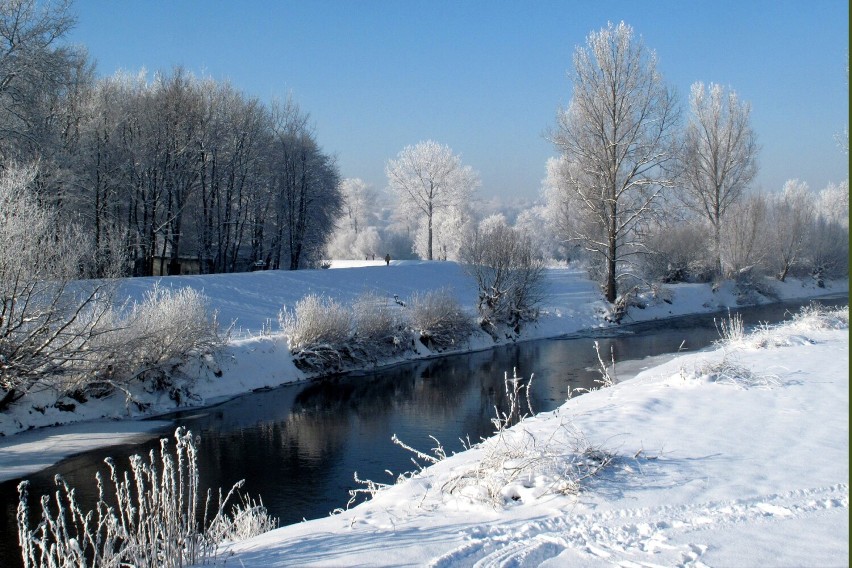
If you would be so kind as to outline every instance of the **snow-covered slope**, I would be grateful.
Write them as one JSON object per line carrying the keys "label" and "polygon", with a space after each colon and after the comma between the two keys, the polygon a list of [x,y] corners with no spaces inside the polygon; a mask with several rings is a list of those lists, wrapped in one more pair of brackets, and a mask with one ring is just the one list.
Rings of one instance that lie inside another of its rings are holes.
{"label": "snow-covered slope", "polygon": [[[226,566],[642,566],[848,566],[848,458],[848,341],[848,315],[844,330],[804,320],[716,350],[682,356],[615,386],[572,399],[555,411],[533,417],[477,447],[437,463],[411,479],[378,493],[374,500],[332,517],[288,526],[234,546],[221,556]],[[593,478],[584,481],[578,494],[558,494],[565,484],[549,455],[560,454],[563,460],[585,444],[611,455],[613,462]]]}

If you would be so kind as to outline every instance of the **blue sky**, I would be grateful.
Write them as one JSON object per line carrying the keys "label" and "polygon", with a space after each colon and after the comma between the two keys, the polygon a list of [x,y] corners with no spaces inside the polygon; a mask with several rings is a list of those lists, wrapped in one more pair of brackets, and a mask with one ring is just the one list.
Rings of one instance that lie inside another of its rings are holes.
{"label": "blue sky", "polygon": [[181,65],[195,73],[229,80],[236,88],[266,101],[291,94],[312,117],[320,144],[337,157],[343,177],[360,177],[380,190],[385,187],[384,164],[405,146],[429,138],[448,145],[482,175],[481,197],[536,198],[545,170],[545,160],[556,153],[543,134],[555,121],[556,109],[570,102],[572,54],[592,30],[623,20],[657,53],[663,78],[677,91],[686,114],[689,85],[698,80],[730,86],[752,105],[752,122],[762,148],[757,186],[775,191],[789,178],[803,179],[815,190],[848,177],[848,159],[833,139],[848,123],[849,4],[846,0],[624,1],[433,1],[77,0],[74,5],[79,21],[69,40],[87,46],[101,76],[120,70],[157,72]]}

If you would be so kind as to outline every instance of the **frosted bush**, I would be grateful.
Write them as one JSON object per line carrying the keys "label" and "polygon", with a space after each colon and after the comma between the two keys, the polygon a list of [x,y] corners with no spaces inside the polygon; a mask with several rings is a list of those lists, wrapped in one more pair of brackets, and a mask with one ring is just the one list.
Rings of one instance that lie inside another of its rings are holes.
{"label": "frosted bush", "polygon": [[141,350],[137,355],[143,365],[154,365],[181,357],[193,352],[214,348],[220,343],[216,316],[210,312],[207,299],[203,293],[191,288],[172,289],[156,286],[147,293],[141,303],[135,304],[128,315],[119,322],[126,339],[141,345]]}
{"label": "frosted bush", "polygon": [[[207,298],[203,293],[191,288],[172,289],[155,286],[141,301],[103,317],[98,323],[100,331],[90,347],[94,357],[90,362],[88,388],[96,391],[107,385],[120,388],[135,379],[149,377],[157,380],[152,388],[161,389],[170,385],[169,376],[174,368],[192,357],[212,352],[223,344],[224,340],[220,335],[216,315],[210,311]],[[181,396],[175,392],[173,397]]]}
{"label": "frosted bush", "polygon": [[361,294],[354,304],[353,311],[353,321],[355,333],[355,342],[362,348],[373,354],[378,355],[382,352],[399,348],[404,340],[404,326],[396,310],[389,305],[388,300],[372,292]]}
{"label": "frosted bush", "polygon": [[409,312],[410,324],[414,332],[419,334],[420,340],[426,346],[435,347],[440,350],[455,346],[468,339],[474,328],[472,319],[462,308],[455,296],[446,288],[419,294],[414,294],[411,298],[409,305]]}
{"label": "frosted bush", "polygon": [[793,324],[797,329],[808,330],[837,329],[843,329],[848,328],[849,322],[849,307],[847,306],[835,309],[829,309],[814,303],[801,309],[797,315],[793,318]]}
{"label": "frosted bush", "polygon": [[314,347],[325,344],[333,346],[338,346],[344,344],[351,338],[352,330],[352,315],[348,309],[331,298],[314,294],[309,294],[297,302],[293,311],[283,309],[279,315],[279,321],[282,331],[288,338],[291,349],[296,350]]}
{"label": "frosted bush", "polygon": [[309,294],[297,302],[293,310],[282,309],[279,315],[279,323],[283,333],[287,336],[290,348],[296,359],[296,363],[303,368],[318,370],[339,368],[350,349],[349,345],[353,336],[353,317],[351,311],[331,298],[314,294]]}
{"label": "frosted bush", "polygon": [[477,283],[478,293],[477,305],[484,329],[495,335],[495,325],[506,325],[516,334],[520,332],[523,323],[537,320],[538,308],[544,297],[544,263],[537,255],[531,235],[508,226],[502,216],[492,217],[482,221],[472,237],[461,249],[461,256],[467,273],[471,275]]}
{"label": "frosted bush", "polygon": [[159,457],[152,449],[147,460],[137,455],[130,457],[130,472],[119,473],[110,457],[105,460],[109,467],[109,492],[100,473],[96,475],[99,498],[93,511],[83,512],[71,487],[57,475],[56,482],[58,488],[53,497],[43,496],[40,501],[42,521],[34,528],[30,529],[27,481],[20,482],[17,515],[18,534],[25,568],[77,568],[89,566],[116,568],[131,566],[174,568],[206,562],[214,558],[220,544],[239,538],[249,538],[275,528],[276,522],[261,505],[244,500],[228,514],[224,509],[243,482],[236,483],[224,498],[220,489],[217,509],[210,511],[211,495],[208,491],[204,509],[199,508],[199,475],[196,443],[189,431],[179,428],[175,433],[176,446],[173,454],[168,451],[168,439],[162,439]]}

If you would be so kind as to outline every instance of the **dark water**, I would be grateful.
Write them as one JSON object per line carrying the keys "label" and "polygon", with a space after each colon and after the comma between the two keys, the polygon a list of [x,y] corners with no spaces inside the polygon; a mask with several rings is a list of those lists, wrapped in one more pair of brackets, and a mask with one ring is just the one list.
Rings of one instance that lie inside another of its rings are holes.
{"label": "dark water", "polygon": [[[564,402],[570,389],[593,387],[599,377],[592,336],[526,342],[493,350],[401,365],[390,369],[307,384],[292,385],[240,397],[218,406],[176,414],[164,435],[171,436],[176,426],[184,426],[201,436],[199,462],[203,487],[226,488],[246,477],[245,494],[261,497],[268,510],[284,524],[325,516],[348,501],[348,491],[357,486],[352,476],[384,482],[393,480],[384,470],[397,473],[412,470],[411,454],[390,442],[393,434],[414,447],[427,451],[436,445],[429,435],[439,439],[448,453],[462,449],[461,437],[475,442],[491,433],[495,406],[503,407],[503,374],[516,368],[519,376],[528,377],[533,373],[531,396],[535,412],[552,410]],[[608,354],[612,346],[617,362],[706,347],[719,338],[712,315],[686,317],[619,328],[614,336],[598,338],[602,353]],[[89,508],[94,500],[94,474],[107,469],[102,459],[111,456],[125,470],[128,456],[160,447],[156,438],[144,443],[106,448],[74,456],[46,470],[29,476],[31,509],[36,507],[37,496],[52,492],[54,474],[61,474],[77,491],[78,498]],[[20,566],[15,515],[18,500],[16,480],[0,484],[0,566]],[[799,309],[801,302],[738,310],[747,324],[781,321]],[[822,301],[829,305],[847,305],[848,297]]]}

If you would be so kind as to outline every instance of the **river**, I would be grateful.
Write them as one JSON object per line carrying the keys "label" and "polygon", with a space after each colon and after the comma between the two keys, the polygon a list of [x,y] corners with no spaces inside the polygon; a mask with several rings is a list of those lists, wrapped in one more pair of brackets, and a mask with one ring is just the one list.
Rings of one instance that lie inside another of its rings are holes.
{"label": "river", "polygon": [[[386,470],[396,474],[413,469],[412,454],[390,442],[393,434],[411,446],[428,452],[437,438],[448,453],[463,449],[462,439],[475,442],[491,433],[495,407],[502,408],[505,402],[503,382],[505,372],[532,379],[531,398],[534,412],[550,411],[565,402],[570,389],[593,388],[600,377],[594,346],[596,339],[605,357],[612,349],[618,362],[634,361],[629,368],[642,368],[635,361],[654,356],[705,348],[719,338],[714,321],[722,314],[683,317],[609,329],[604,337],[578,336],[521,343],[485,351],[444,357],[309,383],[296,384],[245,395],[213,407],[184,411],[167,417],[173,424],[159,434],[170,437],[177,426],[185,426],[200,437],[199,460],[202,487],[226,488],[245,477],[244,494],[258,496],[281,525],[324,516],[347,503],[356,470],[360,478],[384,482],[392,481]],[[29,476],[31,509],[37,508],[37,496],[53,491],[53,476],[60,473],[77,491],[78,499],[88,507],[93,503],[95,471],[107,471],[103,459],[109,455],[125,470],[128,456],[160,447],[157,436],[146,442],[91,451],[67,459],[50,468]],[[0,484],[0,566],[21,566],[16,537],[17,479]],[[806,302],[799,302],[738,309],[747,325],[782,321]],[[827,305],[847,305],[848,297],[821,300]]]}

